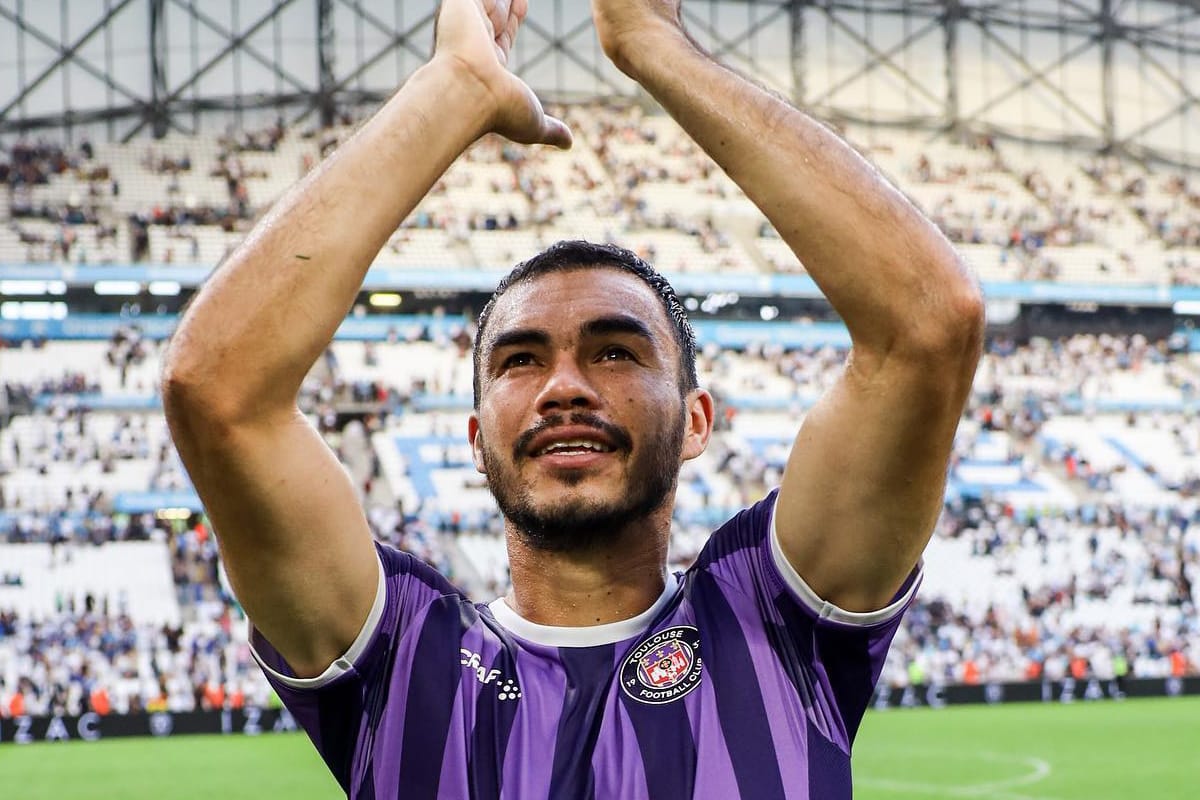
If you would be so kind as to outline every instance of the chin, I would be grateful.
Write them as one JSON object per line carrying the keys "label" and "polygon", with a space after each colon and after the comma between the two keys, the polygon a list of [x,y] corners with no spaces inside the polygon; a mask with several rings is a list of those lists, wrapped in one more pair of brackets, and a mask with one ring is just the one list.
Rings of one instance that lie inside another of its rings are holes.
{"label": "chin", "polygon": [[524,507],[510,508],[507,516],[521,532],[524,539],[536,549],[561,552],[590,550],[613,541],[629,524],[643,517],[643,510],[629,505],[624,498],[603,498],[580,493],[559,494],[556,498],[539,502],[535,501]]}
{"label": "chin", "polygon": [[553,481],[534,488],[530,495],[531,500],[543,512],[565,507],[584,509],[621,505],[632,494],[627,487],[606,485],[590,479],[588,475],[566,475],[556,477]]}

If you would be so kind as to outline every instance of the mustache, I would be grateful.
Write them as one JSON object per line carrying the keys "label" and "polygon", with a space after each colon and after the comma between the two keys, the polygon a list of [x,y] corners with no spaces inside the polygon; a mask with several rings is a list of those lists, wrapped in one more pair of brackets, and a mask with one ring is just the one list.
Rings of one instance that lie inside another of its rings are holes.
{"label": "mustache", "polygon": [[632,438],[626,430],[589,412],[573,412],[568,416],[559,414],[547,416],[519,436],[513,447],[514,462],[524,456],[534,438],[546,430],[570,424],[586,426],[603,432],[617,449],[631,450],[633,445]]}

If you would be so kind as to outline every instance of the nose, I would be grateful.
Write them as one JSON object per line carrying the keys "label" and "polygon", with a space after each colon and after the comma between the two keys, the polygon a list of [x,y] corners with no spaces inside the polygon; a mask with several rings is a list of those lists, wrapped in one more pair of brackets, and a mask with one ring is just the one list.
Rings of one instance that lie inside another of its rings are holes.
{"label": "nose", "polygon": [[574,358],[567,356],[558,359],[542,387],[537,398],[537,408],[539,415],[573,409],[593,409],[599,406],[600,400],[598,393]]}

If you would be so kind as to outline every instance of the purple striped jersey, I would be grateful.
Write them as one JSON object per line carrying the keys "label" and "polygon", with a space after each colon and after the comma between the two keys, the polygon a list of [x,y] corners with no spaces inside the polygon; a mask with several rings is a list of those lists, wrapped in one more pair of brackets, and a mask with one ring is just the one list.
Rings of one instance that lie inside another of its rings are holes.
{"label": "purple striped jersey", "polygon": [[891,605],[875,613],[849,613],[819,599],[783,557],[773,530],[774,493],[724,524],[709,540],[693,567],[667,581],[667,589],[650,609],[630,620],[584,628],[545,627],[520,618],[503,600],[474,605],[434,570],[408,554],[380,545],[381,581],[375,604],[355,644],[317,678],[297,679],[266,639],[252,631],[255,654],[284,702],[307,733],[344,790],[351,798],[566,800],[670,800],[692,798],[760,800],[833,800],[851,797],[850,748],[901,616],[915,594],[921,572],[916,569]]}

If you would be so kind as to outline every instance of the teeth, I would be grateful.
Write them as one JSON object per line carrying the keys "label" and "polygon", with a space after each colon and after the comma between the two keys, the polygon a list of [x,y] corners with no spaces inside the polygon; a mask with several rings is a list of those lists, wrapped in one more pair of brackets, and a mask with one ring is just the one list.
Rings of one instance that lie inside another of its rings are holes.
{"label": "teeth", "polygon": [[567,440],[554,443],[542,449],[539,453],[539,455],[565,450],[573,450],[584,449],[596,452],[608,452],[612,449],[598,442],[580,439],[582,440]]}

